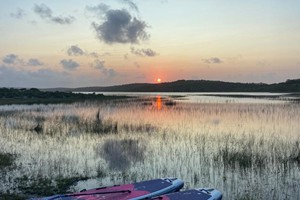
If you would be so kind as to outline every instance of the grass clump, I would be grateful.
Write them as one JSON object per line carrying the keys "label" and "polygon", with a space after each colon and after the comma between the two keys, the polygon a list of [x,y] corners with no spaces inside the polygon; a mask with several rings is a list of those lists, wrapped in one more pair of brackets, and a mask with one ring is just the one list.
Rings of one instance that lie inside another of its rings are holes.
{"label": "grass clump", "polygon": [[265,161],[265,157],[262,155],[261,155],[254,153],[249,149],[242,149],[234,151],[235,150],[231,150],[226,146],[225,148],[220,150],[219,153],[219,154],[223,161],[225,167],[229,167],[235,169],[236,166],[238,166],[242,169],[245,169],[253,167],[264,168],[266,164]]}
{"label": "grass clump", "polygon": [[81,125],[80,125],[86,133],[87,132],[97,134],[103,134],[114,133],[114,134],[118,133],[118,122],[115,122],[110,119],[104,119],[104,118],[100,112],[100,110],[98,110],[94,119],[93,120],[89,120],[83,121]]}
{"label": "grass clump", "polygon": [[22,176],[24,177],[19,178],[16,180],[18,187],[18,188],[22,193],[26,195],[43,196],[49,196],[57,194],[63,194],[68,192],[70,186],[77,182],[81,180],[85,180],[88,178],[79,176],[67,178],[62,177],[58,177],[54,179],[49,179],[51,178],[39,176],[35,178],[30,178],[26,176]]}
{"label": "grass clump", "polygon": [[0,191],[0,199],[3,200],[24,200],[28,199],[28,196],[23,195],[19,194],[2,193],[1,193]]}
{"label": "grass clump", "polygon": [[14,162],[16,158],[16,155],[14,154],[8,153],[4,153],[0,152],[0,170],[2,170],[6,168],[10,168],[9,167],[13,166]]}
{"label": "grass clump", "polygon": [[152,133],[159,130],[158,129],[158,128],[150,124],[137,124],[139,125],[133,124],[123,124],[121,127],[124,131],[129,133],[136,132],[148,133]]}
{"label": "grass clump", "polygon": [[298,163],[296,164],[300,165],[300,141],[296,141],[294,145],[293,144],[292,152],[290,156],[290,160],[293,162]]}

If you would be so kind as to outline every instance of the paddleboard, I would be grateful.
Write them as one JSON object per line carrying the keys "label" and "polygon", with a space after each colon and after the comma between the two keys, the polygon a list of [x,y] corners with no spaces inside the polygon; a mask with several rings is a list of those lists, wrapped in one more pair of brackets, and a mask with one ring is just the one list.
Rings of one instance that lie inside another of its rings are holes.
{"label": "paddleboard", "polygon": [[111,187],[103,187],[84,191],[76,193],[56,195],[48,197],[38,198],[34,198],[31,200],[104,200],[102,199],[109,200],[139,200],[147,198],[150,198],[169,193],[178,191],[182,188],[184,184],[182,180],[175,178],[166,178],[162,179],[157,179],[139,182],[131,184],[110,186]]}
{"label": "paddleboard", "polygon": [[200,188],[198,189],[194,189],[178,192],[167,194],[154,198],[151,199],[155,200],[220,200],[222,199],[222,195],[220,191],[210,188]]}

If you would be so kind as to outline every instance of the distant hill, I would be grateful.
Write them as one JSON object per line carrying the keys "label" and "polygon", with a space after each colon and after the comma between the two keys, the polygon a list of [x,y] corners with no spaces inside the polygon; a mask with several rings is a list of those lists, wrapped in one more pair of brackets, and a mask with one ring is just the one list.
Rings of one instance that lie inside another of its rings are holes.
{"label": "distant hill", "polygon": [[121,85],[104,87],[92,87],[70,88],[61,88],[43,89],[49,91],[61,91],[84,92],[300,92],[300,79],[294,79],[292,80],[288,80],[284,82],[272,84],[258,83],[246,83],[228,82],[220,81],[198,80],[180,80],[172,82],[168,82],[157,84],[141,83],[137,83]]}

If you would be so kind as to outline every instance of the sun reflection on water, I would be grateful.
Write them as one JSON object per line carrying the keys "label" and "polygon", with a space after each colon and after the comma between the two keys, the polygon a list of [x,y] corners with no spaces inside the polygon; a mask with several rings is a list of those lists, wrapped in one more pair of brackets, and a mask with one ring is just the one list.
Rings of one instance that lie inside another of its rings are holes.
{"label": "sun reflection on water", "polygon": [[159,94],[156,98],[156,108],[159,110],[163,109],[162,108],[162,100],[160,95]]}

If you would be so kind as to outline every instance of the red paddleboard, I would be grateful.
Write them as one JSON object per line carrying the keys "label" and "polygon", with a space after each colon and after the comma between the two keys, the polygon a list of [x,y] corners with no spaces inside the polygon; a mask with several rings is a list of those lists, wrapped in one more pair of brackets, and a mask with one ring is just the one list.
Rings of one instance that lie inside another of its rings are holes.
{"label": "red paddleboard", "polygon": [[151,198],[157,196],[169,193],[178,191],[182,188],[184,184],[182,180],[175,178],[167,178],[163,179],[157,179],[140,182],[135,183],[131,184],[121,185],[106,187],[97,188],[76,193],[68,194],[56,195],[48,197],[38,198],[32,198],[32,200],[130,200],[138,200],[147,198]]}

